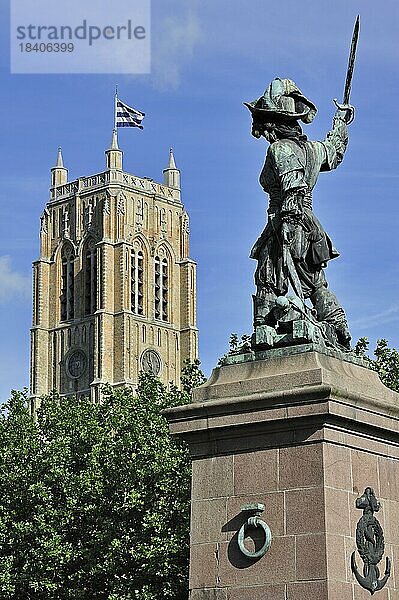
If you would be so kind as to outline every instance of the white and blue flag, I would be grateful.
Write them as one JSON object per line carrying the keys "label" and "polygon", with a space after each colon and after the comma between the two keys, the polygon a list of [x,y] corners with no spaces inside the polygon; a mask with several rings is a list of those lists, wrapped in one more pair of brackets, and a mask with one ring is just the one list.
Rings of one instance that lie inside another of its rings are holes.
{"label": "white and blue flag", "polygon": [[137,127],[143,130],[143,126],[141,124],[145,116],[145,113],[131,107],[121,101],[122,100],[116,99],[116,108],[115,123],[116,127]]}

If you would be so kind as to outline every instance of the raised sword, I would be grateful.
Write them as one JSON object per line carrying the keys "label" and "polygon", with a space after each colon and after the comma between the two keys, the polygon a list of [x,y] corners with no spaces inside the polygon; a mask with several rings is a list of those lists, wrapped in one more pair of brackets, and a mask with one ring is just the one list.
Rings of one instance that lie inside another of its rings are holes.
{"label": "raised sword", "polygon": [[[354,70],[356,58],[356,54],[359,36],[360,24],[360,15],[358,15],[354,27],[354,31],[353,33],[350,51],[347,72],[343,100],[342,104],[338,103],[337,99],[334,99],[334,102],[337,107],[342,110],[346,110],[350,104],[349,105]],[[354,121],[354,108],[352,115],[350,122]]]}

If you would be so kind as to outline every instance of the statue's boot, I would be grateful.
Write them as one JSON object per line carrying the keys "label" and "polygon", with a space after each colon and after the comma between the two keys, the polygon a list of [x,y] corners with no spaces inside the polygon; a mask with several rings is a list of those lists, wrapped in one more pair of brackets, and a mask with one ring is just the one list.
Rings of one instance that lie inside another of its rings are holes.
{"label": "statue's boot", "polygon": [[276,299],[277,298],[276,294],[272,292],[268,292],[263,289],[258,289],[257,294],[253,296],[254,323],[254,327],[265,325],[274,325],[271,313],[271,310],[274,308]]}
{"label": "statue's boot", "polygon": [[321,286],[309,297],[316,311],[318,321],[324,321],[330,324],[334,330],[338,343],[347,349],[350,350],[351,337],[348,326],[346,315],[335,294],[330,290],[327,287]]}

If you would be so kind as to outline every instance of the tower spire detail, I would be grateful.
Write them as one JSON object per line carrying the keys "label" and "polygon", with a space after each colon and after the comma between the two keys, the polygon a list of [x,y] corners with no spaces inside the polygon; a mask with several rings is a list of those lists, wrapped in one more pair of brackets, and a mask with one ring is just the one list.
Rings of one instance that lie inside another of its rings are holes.
{"label": "tower spire detail", "polygon": [[180,173],[179,169],[177,169],[173,152],[173,148],[170,148],[168,166],[163,170],[164,176],[164,182],[167,186],[175,188],[180,189]]}
{"label": "tower spire detail", "polygon": [[176,169],[176,165],[173,152],[173,148],[170,148],[169,160],[168,169]]}
{"label": "tower spire detail", "polygon": [[111,148],[109,149],[114,150],[119,150],[117,134],[117,130],[118,129],[114,128],[112,137]]}
{"label": "tower spire detail", "polygon": [[59,147],[57,156],[56,165],[51,170],[51,176],[52,186],[56,186],[61,185],[67,183],[68,174],[68,170],[64,166],[62,151],[61,147]]}
{"label": "tower spire detail", "polygon": [[64,166],[62,153],[62,149],[60,146],[58,149],[58,153],[57,157],[56,166],[58,169],[59,167],[63,168]]}
{"label": "tower spire detail", "polygon": [[113,169],[122,170],[122,162],[123,152],[119,149],[118,142],[117,133],[117,129],[115,126],[113,130],[111,145],[110,148],[106,152],[106,165],[108,170]]}

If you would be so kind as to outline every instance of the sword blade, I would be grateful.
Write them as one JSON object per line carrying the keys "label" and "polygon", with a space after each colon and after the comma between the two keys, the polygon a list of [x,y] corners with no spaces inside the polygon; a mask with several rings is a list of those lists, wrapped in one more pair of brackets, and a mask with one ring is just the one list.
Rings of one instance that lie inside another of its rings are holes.
{"label": "sword blade", "polygon": [[288,272],[290,282],[292,286],[294,293],[304,302],[303,292],[302,289],[298,274],[295,267],[290,250],[287,246],[284,246],[284,250],[283,253]]}
{"label": "sword blade", "polygon": [[359,35],[360,23],[360,15],[358,15],[355,23],[350,52],[347,73],[343,102],[345,104],[349,104],[350,98],[351,88],[355,63],[356,57],[356,53]]}

